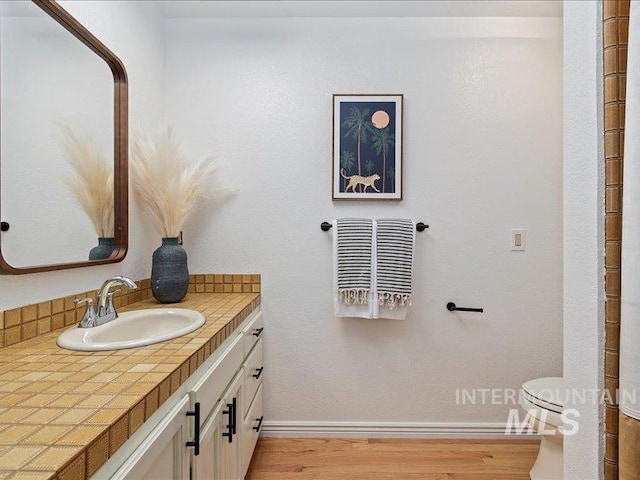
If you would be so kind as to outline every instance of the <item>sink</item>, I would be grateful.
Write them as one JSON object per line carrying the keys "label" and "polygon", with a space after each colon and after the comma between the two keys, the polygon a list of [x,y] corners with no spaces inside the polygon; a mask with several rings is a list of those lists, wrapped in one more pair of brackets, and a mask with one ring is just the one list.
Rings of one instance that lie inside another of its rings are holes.
{"label": "sink", "polygon": [[187,309],[167,308],[156,308],[120,313],[117,319],[100,326],[88,328],[81,328],[75,327],[65,331],[57,338],[57,345],[63,348],[80,351],[93,351],[116,350],[138,347],[153,344],[180,337],[201,327],[205,321],[204,316],[199,312]]}

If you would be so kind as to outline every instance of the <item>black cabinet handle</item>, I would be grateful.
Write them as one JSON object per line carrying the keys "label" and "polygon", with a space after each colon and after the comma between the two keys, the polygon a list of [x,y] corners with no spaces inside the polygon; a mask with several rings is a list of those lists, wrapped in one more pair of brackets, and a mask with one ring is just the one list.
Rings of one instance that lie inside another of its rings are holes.
{"label": "black cabinet handle", "polygon": [[232,401],[232,411],[233,411],[231,419],[232,420],[232,424],[231,428],[234,436],[235,435],[237,434],[236,428],[237,426],[237,399],[235,396]]}
{"label": "black cabinet handle", "polygon": [[[222,436],[228,438],[228,443],[233,443],[233,436],[235,433],[233,425],[234,421],[233,422],[234,410],[234,403],[227,403],[227,410],[223,410],[223,414],[229,416],[227,426],[227,431],[222,433]],[[235,397],[234,400],[235,403]]]}
{"label": "black cabinet handle", "polygon": [[264,329],[264,327],[260,327],[262,328],[256,328],[254,332],[253,331],[253,336],[260,337]]}
{"label": "black cabinet handle", "polygon": [[257,368],[256,371],[258,373],[253,374],[252,377],[256,379],[259,379],[264,369],[264,367],[259,367],[261,368]]}
{"label": "black cabinet handle", "polygon": [[187,447],[194,447],[194,455],[198,456],[200,452],[200,403],[196,401],[193,411],[187,411],[185,415],[194,417],[194,440],[185,442]]}
{"label": "black cabinet handle", "polygon": [[10,224],[7,222],[2,221],[1,223],[0,221],[0,231],[5,232],[9,230],[10,228]]}
{"label": "black cabinet handle", "polygon": [[258,422],[258,425],[254,427],[252,427],[254,431],[259,432],[260,432],[263,421],[264,416],[262,416],[259,418],[254,419]]}

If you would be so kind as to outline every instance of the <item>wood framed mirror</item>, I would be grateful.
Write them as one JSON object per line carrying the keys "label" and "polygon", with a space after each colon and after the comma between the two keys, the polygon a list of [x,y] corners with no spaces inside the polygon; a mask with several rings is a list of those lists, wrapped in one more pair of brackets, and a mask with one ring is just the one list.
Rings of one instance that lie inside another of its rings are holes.
{"label": "wood framed mirror", "polygon": [[[128,245],[128,88],[126,71],[122,62],[86,28],[53,0],[0,0],[1,117],[0,124],[0,274],[23,274],[82,267],[119,262],[125,257]],[[99,166],[99,175],[81,175],[88,165]]]}

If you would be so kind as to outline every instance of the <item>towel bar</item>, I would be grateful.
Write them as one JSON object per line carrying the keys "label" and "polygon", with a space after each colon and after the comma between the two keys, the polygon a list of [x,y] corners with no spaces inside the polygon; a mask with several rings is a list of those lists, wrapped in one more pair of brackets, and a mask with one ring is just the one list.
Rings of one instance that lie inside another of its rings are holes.
{"label": "towel bar", "polygon": [[[422,222],[418,222],[417,224],[416,222],[416,231],[421,232],[430,227]],[[326,232],[327,231],[332,228],[333,225],[330,223],[325,221],[321,223],[321,230]]]}
{"label": "towel bar", "polygon": [[475,308],[461,307],[457,307],[455,303],[451,302],[448,302],[446,306],[447,310],[451,311],[455,311],[474,312],[483,313],[483,308]]}

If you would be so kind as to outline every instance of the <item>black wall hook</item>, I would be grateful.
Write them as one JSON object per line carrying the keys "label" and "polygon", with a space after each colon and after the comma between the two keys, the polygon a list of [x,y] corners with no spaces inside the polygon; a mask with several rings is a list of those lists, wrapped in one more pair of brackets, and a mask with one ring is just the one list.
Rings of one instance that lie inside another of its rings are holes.
{"label": "black wall hook", "polygon": [[[416,222],[416,231],[421,232],[430,227],[422,222],[418,222],[417,224]],[[323,221],[320,226],[322,231],[327,231],[332,228],[333,225],[329,222]]]}
{"label": "black wall hook", "polygon": [[0,231],[5,232],[9,230],[10,226],[11,225],[7,222],[2,221],[1,223],[0,221]]}
{"label": "black wall hook", "polygon": [[446,306],[447,310],[451,311],[455,311],[474,312],[483,313],[483,308],[475,308],[461,307],[457,307],[455,303],[451,302],[448,302]]}

